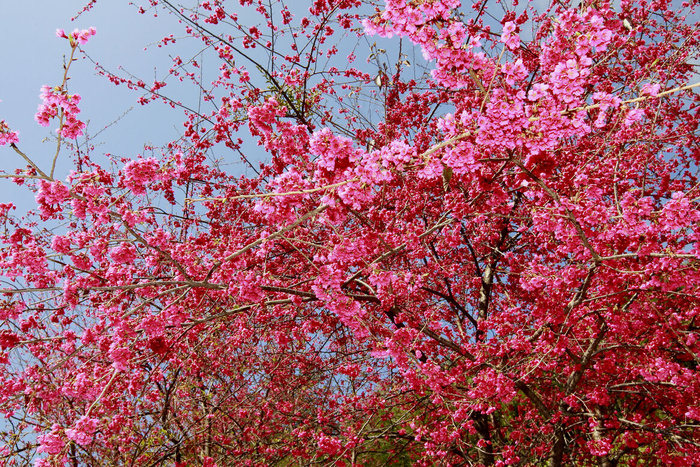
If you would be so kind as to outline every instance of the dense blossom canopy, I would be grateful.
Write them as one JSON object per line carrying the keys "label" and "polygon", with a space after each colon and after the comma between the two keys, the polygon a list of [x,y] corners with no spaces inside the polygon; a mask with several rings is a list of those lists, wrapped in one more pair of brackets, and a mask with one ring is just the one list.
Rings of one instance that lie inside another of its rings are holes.
{"label": "dense blossom canopy", "polygon": [[[139,155],[101,156],[85,138],[79,95],[68,91],[69,70],[96,30],[57,31],[71,52],[61,85],[43,87],[36,121],[53,129],[58,159],[47,165],[22,151],[22,139],[7,116],[0,123],[3,157],[22,157],[26,166],[3,176],[34,190],[39,210],[18,219],[11,203],[1,203],[0,304],[0,464],[47,466],[254,465],[693,466],[700,457],[700,202],[697,66],[700,31],[694,21],[698,1],[627,0],[518,5],[518,1],[400,0],[317,0],[306,2],[208,0],[184,7],[165,0],[152,0],[140,12],[177,15],[187,35],[199,39],[218,62],[217,79],[203,83],[200,63],[176,56],[167,81],[146,82],[97,69],[111,81],[142,91],[141,103],[163,100],[186,115],[182,139]],[[169,82],[189,84],[202,101],[194,107],[168,93]],[[76,164],[66,179],[58,176],[57,162],[73,156]],[[245,177],[226,169],[236,159],[249,164]],[[177,49],[172,35],[162,45]]]}

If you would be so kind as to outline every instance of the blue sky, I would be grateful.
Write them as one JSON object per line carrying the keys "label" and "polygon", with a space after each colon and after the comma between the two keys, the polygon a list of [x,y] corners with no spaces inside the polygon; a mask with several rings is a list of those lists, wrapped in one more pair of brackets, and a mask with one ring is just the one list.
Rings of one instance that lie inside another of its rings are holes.
{"label": "blue sky", "polygon": [[[84,47],[86,53],[110,71],[118,71],[118,67],[149,82],[155,77],[164,77],[170,63],[169,50],[152,45],[166,35],[184,30],[172,16],[163,11],[155,19],[151,14],[139,15],[135,6],[126,1],[98,1],[92,10],[82,15],[75,21],[70,21],[84,6],[87,0],[28,0],[24,2],[0,1],[0,36],[3,46],[0,50],[0,119],[4,119],[13,130],[20,132],[20,148],[41,166],[49,165],[56,146],[45,139],[53,134],[55,127],[43,128],[35,122],[34,115],[40,102],[39,95],[41,86],[61,84],[64,57],[70,53],[68,41],[55,36],[57,27],[69,31],[95,26],[98,32]],[[81,119],[88,121],[88,134],[97,135],[92,142],[97,145],[96,154],[110,153],[132,157],[141,152],[144,143],[162,144],[178,137],[183,119],[181,114],[160,103],[141,106],[136,103],[140,93],[115,86],[102,77],[96,76],[94,64],[90,60],[80,59],[72,65],[70,71],[69,92],[81,94]],[[33,195],[26,189],[18,189],[7,179],[0,179],[0,202],[11,201],[25,209],[33,207]],[[0,169],[11,172],[15,168],[24,166],[23,160],[7,146],[0,147]],[[68,151],[64,151],[56,177],[63,180],[70,168]],[[178,43],[178,53],[188,49],[188,43]],[[192,41],[190,49],[194,55],[200,46]],[[108,125],[126,113],[117,125]]]}

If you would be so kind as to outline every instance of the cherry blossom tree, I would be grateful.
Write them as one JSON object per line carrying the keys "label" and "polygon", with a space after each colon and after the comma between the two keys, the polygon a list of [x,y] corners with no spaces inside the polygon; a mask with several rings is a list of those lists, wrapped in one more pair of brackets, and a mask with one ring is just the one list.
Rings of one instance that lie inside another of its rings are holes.
{"label": "cherry blossom tree", "polygon": [[[79,95],[68,89],[69,72],[96,30],[57,31],[71,52],[61,85],[42,87],[37,122],[55,130],[56,158],[46,166],[22,150],[22,139],[8,117],[0,122],[0,145],[27,165],[2,176],[34,191],[39,210],[17,218],[12,203],[1,203],[0,396],[2,465],[68,466],[89,465],[254,465],[693,466],[700,457],[700,251],[698,95],[695,89],[700,32],[693,18],[699,2],[624,0],[519,5],[517,1],[401,0],[315,0],[301,7],[277,0],[201,1],[192,9],[164,0],[151,0],[141,13],[173,14],[218,62],[214,81],[201,80],[202,63],[176,56],[167,78],[150,83],[97,68],[106,78],[142,93],[141,102],[163,101],[184,114],[183,138],[128,158],[104,157],[85,141]],[[202,99],[198,107],[168,92],[171,83],[189,84]],[[76,165],[65,179],[58,176],[57,161],[73,157]],[[226,168],[237,159],[249,165],[246,176]],[[178,47],[172,35],[162,45]]]}

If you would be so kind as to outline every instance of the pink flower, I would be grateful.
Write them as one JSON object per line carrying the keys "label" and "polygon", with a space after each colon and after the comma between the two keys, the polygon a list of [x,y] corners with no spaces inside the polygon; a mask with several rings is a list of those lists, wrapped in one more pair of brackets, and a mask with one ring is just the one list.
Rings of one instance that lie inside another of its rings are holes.
{"label": "pink flower", "polygon": [[480,37],[476,36],[471,36],[469,40],[468,46],[470,49],[477,48],[482,46],[482,43]]}
{"label": "pink flower", "polygon": [[112,365],[115,370],[120,371],[124,371],[128,369],[129,365],[129,361],[132,356],[131,351],[124,347],[115,347],[113,343],[113,345],[109,352],[109,358],[113,361]]}
{"label": "pink flower", "polygon": [[125,187],[129,189],[135,194],[140,195],[145,194],[145,188],[148,183],[158,180],[159,176],[160,166],[158,162],[155,158],[147,158],[129,161],[122,170],[122,182]]}
{"label": "pink flower", "polygon": [[658,95],[660,88],[660,84],[656,83],[648,83],[641,87],[641,94],[650,96],[655,97]]}
{"label": "pink flower", "polygon": [[59,454],[65,445],[64,441],[60,437],[57,432],[60,430],[60,426],[58,424],[54,424],[52,428],[52,432],[47,434],[38,436],[37,439],[40,445],[37,450],[37,452],[50,454],[51,455],[55,454]]}
{"label": "pink flower", "polygon": [[601,29],[604,25],[603,19],[599,16],[595,15],[590,18],[590,22],[593,27],[597,29]]}
{"label": "pink flower", "polygon": [[59,211],[61,203],[62,203],[70,198],[70,190],[66,185],[59,181],[50,182],[43,180],[39,180],[39,189],[35,197],[40,209],[45,216],[49,217],[54,213]]}
{"label": "pink flower", "polygon": [[250,132],[255,136],[260,136],[272,132],[272,127],[275,123],[277,118],[286,114],[286,108],[280,105],[275,98],[268,98],[262,106],[251,106],[248,110]]}
{"label": "pink flower", "polygon": [[612,38],[612,33],[609,29],[604,29],[596,33],[592,34],[591,39],[591,45],[596,48],[600,51],[605,51]]}
{"label": "pink flower", "polygon": [[72,139],[82,135],[85,127],[85,123],[77,119],[76,115],[81,112],[77,105],[81,99],[80,95],[76,94],[70,95],[59,86],[51,88],[45,84],[42,88],[40,96],[43,102],[39,107],[34,119],[42,126],[48,126],[51,119],[56,118],[61,112],[64,118],[61,127],[57,130],[61,136]]}
{"label": "pink flower", "polygon": [[9,127],[4,120],[0,120],[0,147],[7,144],[18,143],[19,141],[18,136],[18,132],[11,131]]}
{"label": "pink flower", "polygon": [[466,39],[466,30],[463,24],[459,22],[455,22],[448,27],[447,32],[453,44],[462,45]]}
{"label": "pink flower", "polygon": [[623,123],[624,127],[628,127],[636,122],[640,121],[644,116],[644,110],[637,108],[629,110],[627,114]]}
{"label": "pink flower", "polygon": [[0,331],[0,349],[4,350],[13,348],[21,341],[20,337],[16,333],[9,331]]}
{"label": "pink flower", "polygon": [[685,416],[689,418],[691,418],[695,420],[700,420],[700,407],[690,407],[686,413]]}
{"label": "pink flower", "polygon": [[55,251],[59,253],[66,254],[70,252],[71,243],[69,239],[65,237],[61,236],[54,236],[52,240],[51,246]]}
{"label": "pink flower", "polygon": [[546,93],[549,88],[549,86],[545,84],[537,83],[532,86],[528,93],[528,99],[532,101],[537,101],[542,97],[546,96]]}
{"label": "pink flower", "polygon": [[509,21],[504,24],[503,30],[503,34],[511,34],[516,31],[516,27],[514,22],[513,21]]}
{"label": "pink flower", "polygon": [[518,34],[514,33],[516,29],[515,23],[511,21],[504,23],[503,31],[501,37],[501,41],[505,44],[508,49],[513,50],[517,48],[520,43],[520,39]]}
{"label": "pink flower", "polygon": [[82,446],[90,445],[91,443],[98,425],[98,420],[90,418],[87,416],[83,416],[76,424],[74,428],[65,431],[67,437]]}
{"label": "pink flower", "polygon": [[80,44],[86,44],[90,37],[96,34],[96,30],[93,26],[88,29],[84,30],[73,29],[75,30],[69,35],[69,40],[71,41],[71,45],[75,46],[76,40]]}
{"label": "pink flower", "polygon": [[131,244],[127,243],[122,243],[110,251],[110,257],[116,262],[120,264],[131,263],[136,259],[136,253],[135,249]]}
{"label": "pink flower", "polygon": [[598,102],[602,110],[606,110],[609,108],[617,108],[622,102],[620,98],[616,96],[602,92],[594,92],[593,97],[594,101]]}
{"label": "pink flower", "polygon": [[60,28],[55,31],[56,37],[68,39],[70,43],[72,48],[76,48],[80,44],[86,44],[90,37],[96,34],[96,28],[90,26],[90,28],[82,30],[75,29],[69,34],[66,33],[64,29]]}
{"label": "pink flower", "polygon": [[39,190],[36,196],[36,200],[41,203],[52,204],[58,204],[64,201],[70,197],[70,191],[68,187],[60,181],[48,182],[44,180],[41,180]]}
{"label": "pink flower", "polygon": [[601,439],[597,440],[590,440],[587,444],[591,453],[595,456],[601,457],[606,456],[609,452],[611,448],[611,444],[609,440],[605,439]]}
{"label": "pink flower", "polygon": [[341,452],[343,448],[343,444],[339,438],[328,436],[323,433],[321,433],[317,436],[317,440],[320,451],[325,454],[332,455],[336,455]]}
{"label": "pink flower", "polygon": [[505,75],[506,82],[510,85],[512,85],[517,81],[523,80],[527,75],[527,70],[523,64],[522,59],[519,59],[515,62],[508,62],[502,65],[502,70]]}

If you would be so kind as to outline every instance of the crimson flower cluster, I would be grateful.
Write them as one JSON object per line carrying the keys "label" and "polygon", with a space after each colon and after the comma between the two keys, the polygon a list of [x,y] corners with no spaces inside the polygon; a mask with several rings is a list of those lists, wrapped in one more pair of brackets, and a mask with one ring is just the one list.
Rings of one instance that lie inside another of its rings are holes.
{"label": "crimson flower cluster", "polygon": [[[67,71],[61,86],[43,88],[38,123],[58,122],[57,157],[70,152],[76,164],[65,178],[21,150],[16,132],[0,121],[0,142],[28,165],[3,175],[33,190],[39,211],[18,218],[11,203],[0,203],[0,413],[8,420],[0,432],[0,464],[9,466],[154,465],[515,466],[695,466],[700,456],[700,96],[697,83],[700,31],[694,21],[699,1],[553,2],[549,5],[450,0],[315,0],[307,2],[206,0],[189,9],[165,0],[151,0],[139,11],[173,15],[203,48],[195,59],[178,52],[166,76],[147,82],[97,69],[110,80],[138,91],[140,104],[162,101],[183,114],[182,137],[160,147],[144,146],[143,155],[105,156],[84,140],[77,95],[67,93]],[[92,29],[57,35],[68,40],[73,54],[95,33]],[[192,91],[198,106],[169,94],[173,83]],[[168,34],[158,45],[177,49],[180,35]]]}

